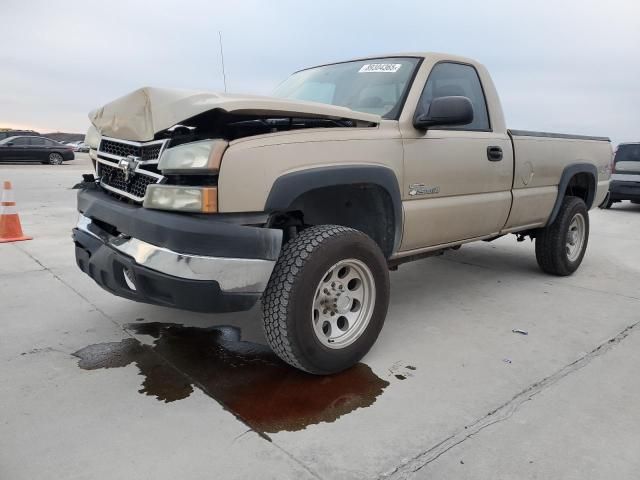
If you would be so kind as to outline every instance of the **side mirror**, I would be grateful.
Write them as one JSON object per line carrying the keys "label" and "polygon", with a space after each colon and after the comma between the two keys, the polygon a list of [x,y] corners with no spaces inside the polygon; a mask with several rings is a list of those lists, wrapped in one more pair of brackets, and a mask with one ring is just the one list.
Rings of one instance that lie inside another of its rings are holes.
{"label": "side mirror", "polygon": [[4,145],[9,146],[13,146],[14,144],[14,142],[8,142]]}
{"label": "side mirror", "polygon": [[413,124],[416,129],[425,130],[430,127],[440,125],[452,126],[469,124],[473,121],[474,115],[472,104],[468,97],[461,96],[447,96],[443,97],[438,97],[433,99],[427,113],[418,115],[414,119]]}

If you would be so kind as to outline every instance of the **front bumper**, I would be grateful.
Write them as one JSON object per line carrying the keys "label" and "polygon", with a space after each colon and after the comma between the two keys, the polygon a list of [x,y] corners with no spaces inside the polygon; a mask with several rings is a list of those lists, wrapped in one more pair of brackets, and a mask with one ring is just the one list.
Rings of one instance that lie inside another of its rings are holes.
{"label": "front bumper", "polygon": [[[213,221],[209,218],[148,210],[121,202],[98,190],[89,189],[78,192],[78,206],[81,213],[77,226],[73,231],[78,266],[103,288],[116,295],[136,301],[201,312],[223,312],[247,310],[254,305],[264,290],[274,267],[282,237],[278,230],[240,225],[226,221]],[[253,258],[248,258],[246,250],[238,250],[238,244],[247,240],[239,231],[253,237],[259,245],[252,245]],[[135,237],[130,232],[136,232],[144,238]]]}
{"label": "front bumper", "polygon": [[630,181],[611,181],[609,189],[611,200],[616,201],[625,200],[640,201],[640,182]]}

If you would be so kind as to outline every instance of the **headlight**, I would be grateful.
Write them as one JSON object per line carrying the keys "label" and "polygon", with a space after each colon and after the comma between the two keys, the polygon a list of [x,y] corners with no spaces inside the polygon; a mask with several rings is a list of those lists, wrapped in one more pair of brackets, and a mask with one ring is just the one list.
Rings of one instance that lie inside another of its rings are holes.
{"label": "headlight", "polygon": [[217,187],[199,187],[179,186],[152,184],[147,187],[146,193],[143,204],[144,208],[201,213],[213,213],[217,212]]}
{"label": "headlight", "polygon": [[219,169],[223,153],[228,146],[228,142],[221,140],[206,140],[183,144],[166,150],[165,151],[159,161],[158,168],[165,174],[207,174],[216,173]]}
{"label": "headlight", "polygon": [[99,146],[100,138],[100,134],[96,128],[92,124],[85,135],[84,143],[88,145],[92,149],[97,150]]}

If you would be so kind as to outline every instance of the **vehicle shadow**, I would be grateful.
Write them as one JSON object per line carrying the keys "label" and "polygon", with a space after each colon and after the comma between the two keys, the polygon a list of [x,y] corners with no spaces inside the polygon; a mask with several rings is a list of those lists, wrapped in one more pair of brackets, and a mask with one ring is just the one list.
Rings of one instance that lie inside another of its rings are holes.
{"label": "vehicle shadow", "polygon": [[611,212],[640,212],[640,204],[635,204],[628,201],[623,201],[618,203],[614,203],[609,209],[606,209],[606,211]]}

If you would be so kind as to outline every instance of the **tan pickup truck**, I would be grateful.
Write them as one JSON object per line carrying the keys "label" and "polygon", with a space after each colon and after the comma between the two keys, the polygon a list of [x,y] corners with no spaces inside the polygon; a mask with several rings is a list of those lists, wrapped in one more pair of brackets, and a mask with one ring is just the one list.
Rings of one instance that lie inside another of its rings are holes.
{"label": "tan pickup truck", "polygon": [[347,368],[363,358],[375,341],[384,323],[389,299],[389,271],[404,262],[435,255],[475,240],[491,240],[508,233],[535,238],[535,253],[542,271],[567,276],[578,268],[586,251],[589,229],[588,210],[606,199],[613,152],[608,138],[507,130],[496,90],[485,67],[472,60],[443,54],[411,53],[341,62],[301,70],[282,83],[271,97],[225,95],[207,92],[141,88],[90,113],[92,125],[85,139],[97,172],[86,176],[78,195],[79,222],[73,232],[78,266],[107,291],[133,300],[201,312],[248,310],[261,298],[266,338],[275,352],[287,363],[311,373],[327,374]]}

